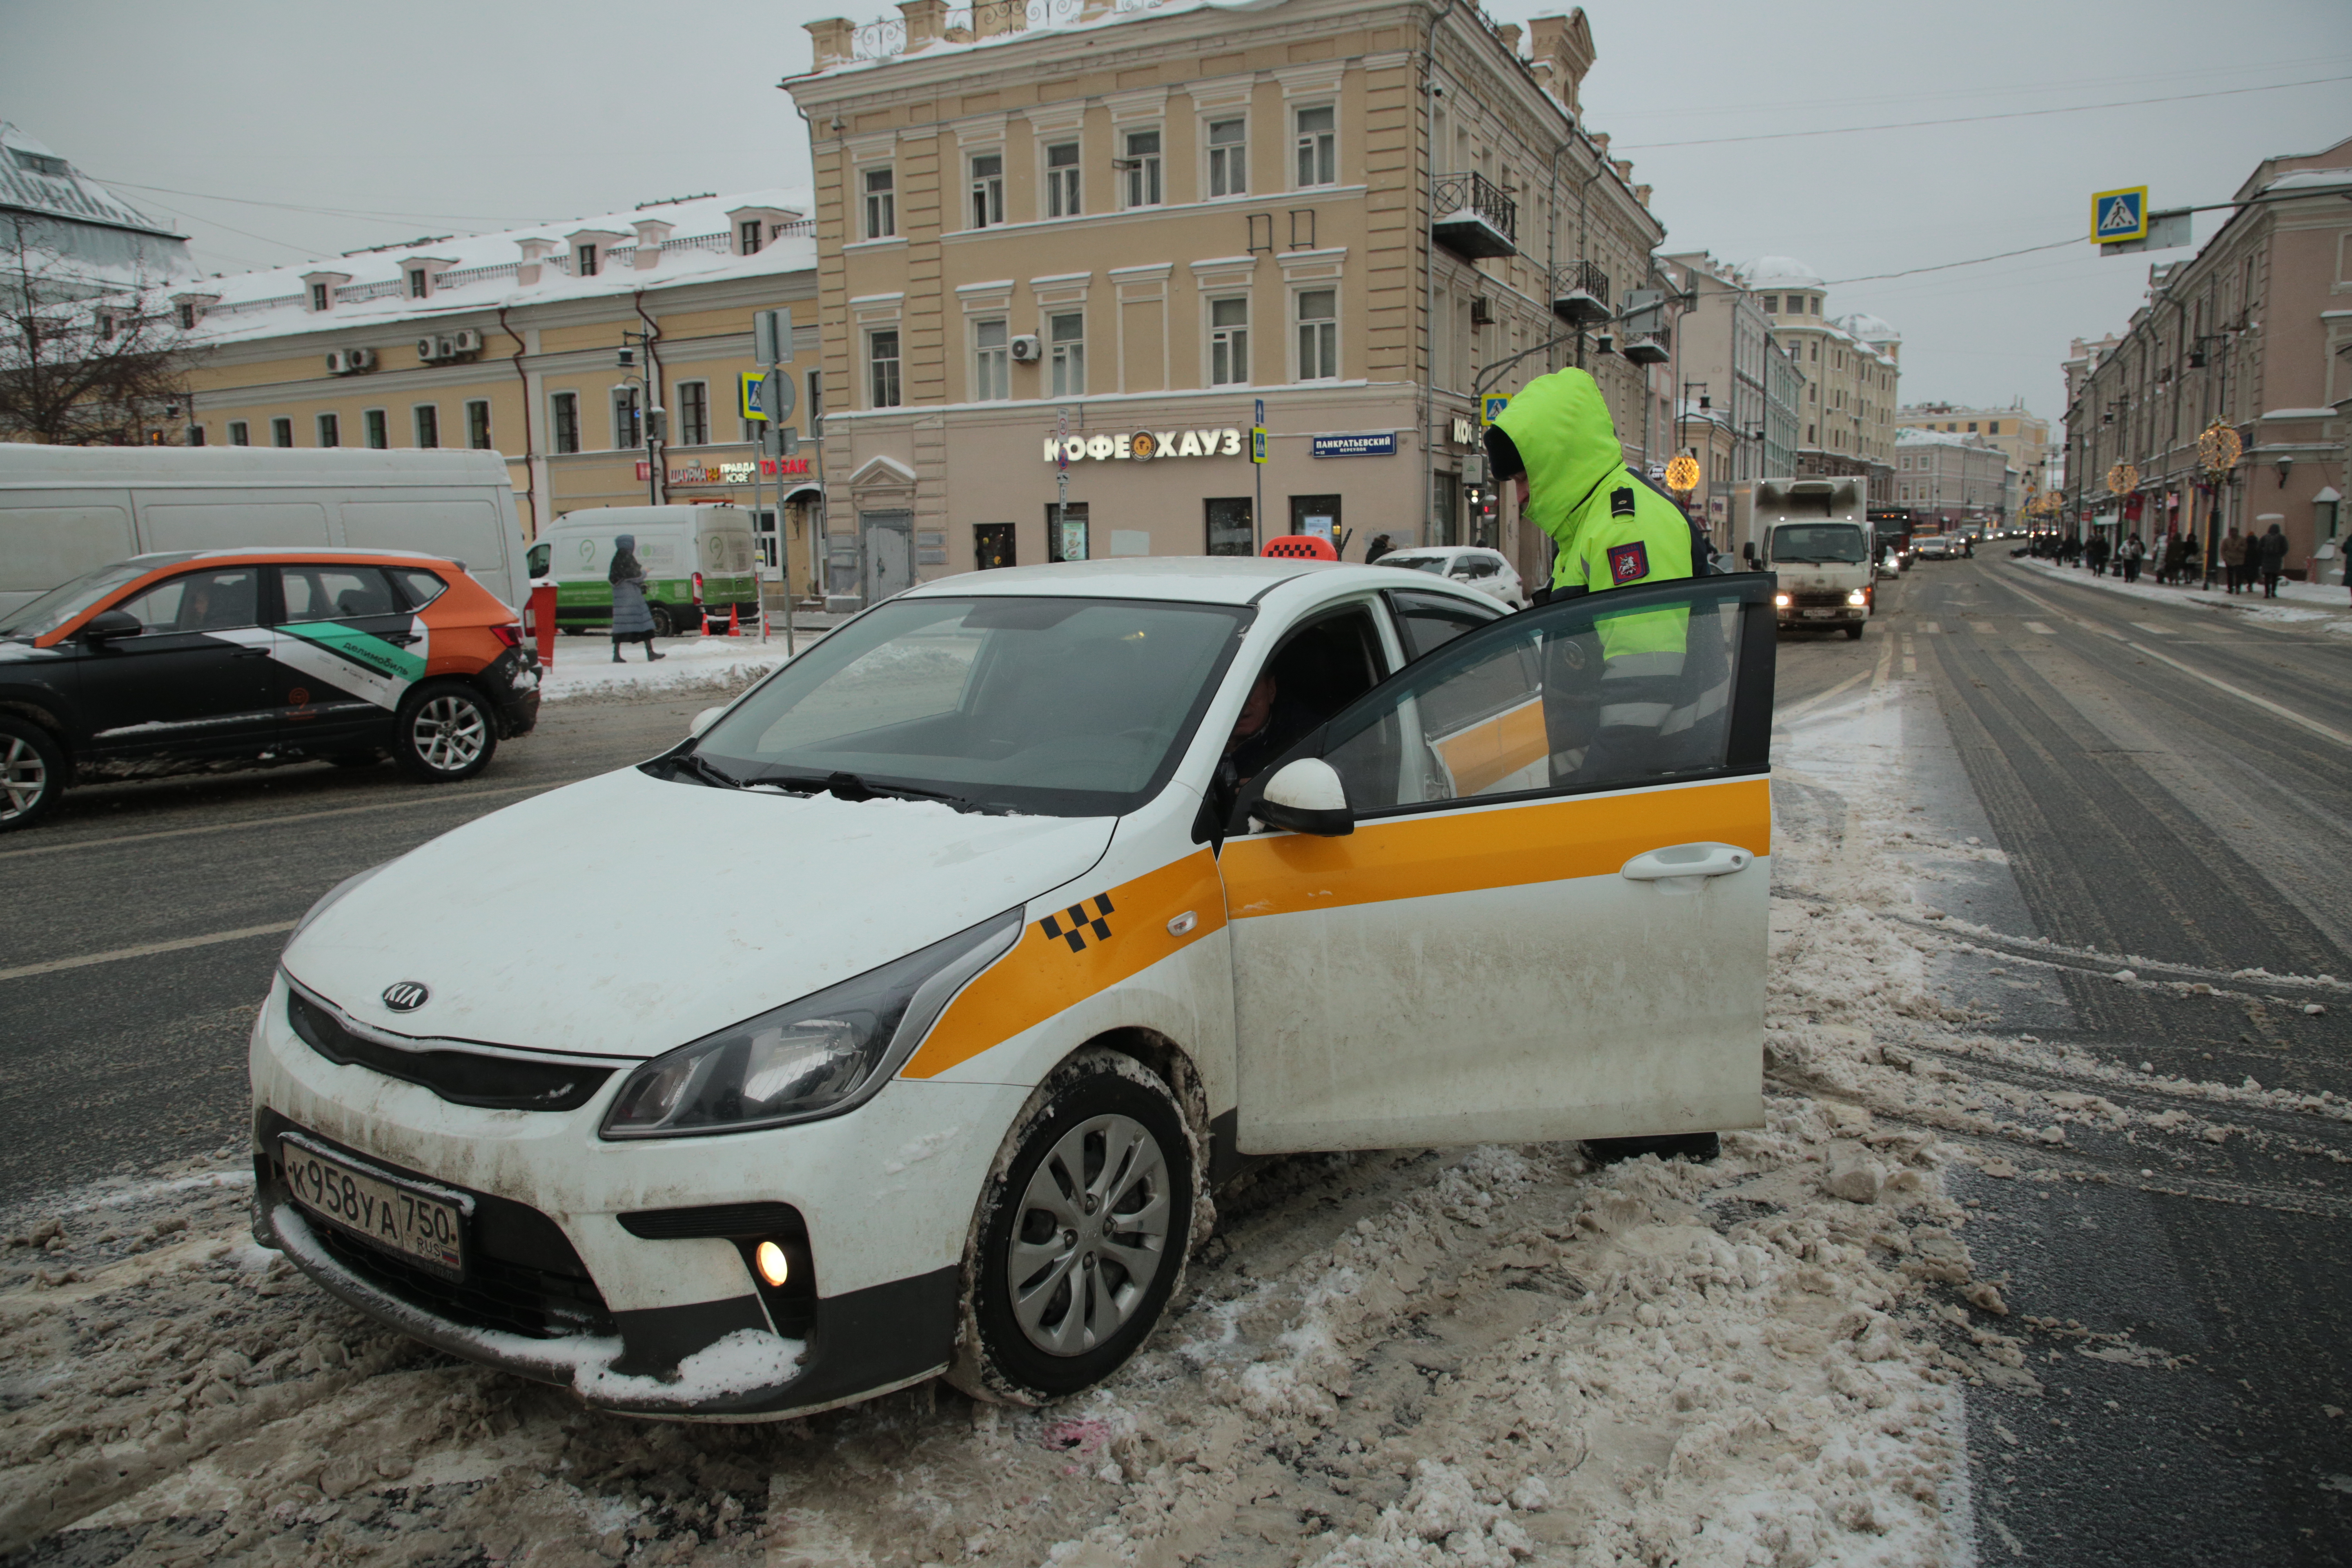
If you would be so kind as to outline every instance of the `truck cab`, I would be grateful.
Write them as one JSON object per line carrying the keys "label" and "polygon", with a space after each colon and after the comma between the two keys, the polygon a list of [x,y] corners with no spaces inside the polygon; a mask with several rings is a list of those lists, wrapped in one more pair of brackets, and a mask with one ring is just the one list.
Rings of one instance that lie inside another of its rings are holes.
{"label": "truck cab", "polygon": [[1780,578],[1775,596],[1775,618],[1780,629],[1839,629],[1857,640],[1874,608],[1875,574],[1864,479],[1857,476],[1759,480],[1755,500],[1756,517],[1765,539],[1764,564]]}

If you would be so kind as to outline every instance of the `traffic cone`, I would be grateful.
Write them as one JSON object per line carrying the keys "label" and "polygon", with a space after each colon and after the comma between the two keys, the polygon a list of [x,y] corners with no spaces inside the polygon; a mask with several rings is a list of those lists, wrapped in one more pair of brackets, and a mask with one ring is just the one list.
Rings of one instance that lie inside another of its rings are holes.
{"label": "traffic cone", "polygon": [[730,637],[740,637],[739,614],[739,606],[730,603],[729,626],[726,635]]}

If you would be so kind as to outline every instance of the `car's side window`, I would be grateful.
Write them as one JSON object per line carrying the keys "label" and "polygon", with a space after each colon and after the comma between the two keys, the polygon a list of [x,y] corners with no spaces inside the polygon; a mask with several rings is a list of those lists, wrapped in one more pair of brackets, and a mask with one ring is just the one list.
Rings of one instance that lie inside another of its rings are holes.
{"label": "car's side window", "polygon": [[401,608],[382,569],[372,566],[290,565],[279,568],[284,610],[281,624],[332,620],[351,620],[398,613]]}
{"label": "car's side window", "polygon": [[1474,554],[1465,558],[1467,575],[1473,579],[1482,579],[1495,576],[1497,572],[1497,562],[1494,557]]}
{"label": "car's side window", "polygon": [[[1748,623],[1769,608],[1744,587],[1701,588],[1704,579],[1654,593],[1624,590],[1585,595],[1512,616],[1439,649],[1335,721],[1324,742],[1324,756],[1339,773],[1351,808],[1360,815],[1482,798],[1632,787],[1763,765],[1756,723],[1737,724],[1742,661],[1759,643]],[[1769,664],[1754,685],[1769,698]]]}
{"label": "car's side window", "polygon": [[[432,603],[446,591],[448,584],[442,577],[425,568],[394,567],[389,569],[389,574],[404,593],[410,609],[420,609]],[[533,567],[534,574],[543,574],[545,567],[543,554],[536,557],[539,563]],[[544,546],[535,546],[534,551],[542,551]]]}
{"label": "car's side window", "polygon": [[1391,591],[1386,594],[1409,661],[1423,658],[1460,636],[1496,618],[1493,613],[1449,596],[1409,591]]}
{"label": "car's side window", "polygon": [[257,620],[259,568],[237,567],[187,573],[154,586],[115,607],[137,616],[146,633],[200,632],[240,628],[254,626]]}

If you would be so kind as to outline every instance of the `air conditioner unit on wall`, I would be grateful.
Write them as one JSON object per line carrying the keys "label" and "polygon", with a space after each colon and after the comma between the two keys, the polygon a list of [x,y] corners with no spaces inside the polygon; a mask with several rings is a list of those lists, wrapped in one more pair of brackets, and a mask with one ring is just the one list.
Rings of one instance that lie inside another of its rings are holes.
{"label": "air conditioner unit on wall", "polygon": [[1042,346],[1040,338],[1034,334],[1022,334],[1011,338],[1011,356],[1015,362],[1031,363],[1038,361],[1042,356]]}
{"label": "air conditioner unit on wall", "polygon": [[452,345],[452,352],[458,354],[478,353],[482,350],[482,339],[479,331],[472,329],[463,329],[454,333],[448,341]]}
{"label": "air conditioner unit on wall", "polygon": [[423,361],[433,362],[443,356],[446,340],[426,336],[417,339],[415,348],[418,358]]}
{"label": "air conditioner unit on wall", "polygon": [[377,366],[377,352],[371,348],[359,348],[347,351],[344,356],[349,369],[355,372],[372,370]]}
{"label": "air conditioner unit on wall", "polygon": [[343,374],[349,373],[348,354],[340,351],[331,351],[325,355],[326,368],[330,374]]}

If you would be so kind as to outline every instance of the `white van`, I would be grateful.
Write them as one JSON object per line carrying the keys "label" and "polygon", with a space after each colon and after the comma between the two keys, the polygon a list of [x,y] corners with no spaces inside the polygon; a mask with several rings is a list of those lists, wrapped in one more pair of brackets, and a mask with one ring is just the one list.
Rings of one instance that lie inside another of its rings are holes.
{"label": "white van", "polygon": [[1766,535],[1765,565],[1780,576],[1775,600],[1777,624],[1783,629],[1843,630],[1849,638],[1861,639],[1868,617],[1874,613],[1875,574],[1864,483],[1858,476],[1759,479],[1755,489],[1754,521]]}
{"label": "white van", "polygon": [[698,605],[712,631],[724,631],[731,611],[740,626],[756,626],[760,613],[757,571],[758,554],[750,512],[729,505],[669,505],[583,509],[557,518],[531,547],[527,560],[532,579],[551,579],[557,587],[558,624],[568,632],[610,626],[612,597],[607,576],[616,536],[632,535],[646,574],[645,589],[657,637],[700,632],[695,614]]}
{"label": "white van", "polygon": [[242,546],[369,547],[415,551],[457,561],[497,597],[517,609],[527,600],[522,536],[505,459],[494,451],[236,448],[69,447],[0,443],[0,614],[92,569],[147,552]]}

